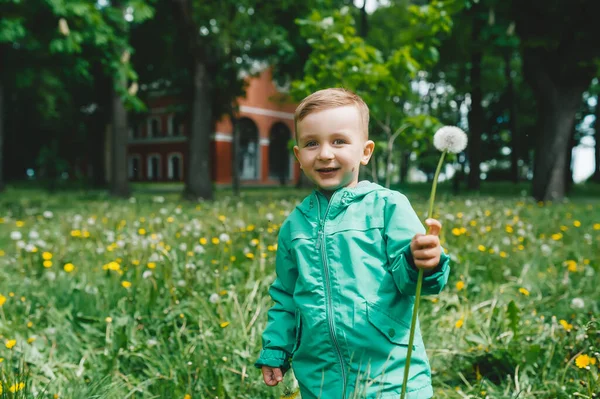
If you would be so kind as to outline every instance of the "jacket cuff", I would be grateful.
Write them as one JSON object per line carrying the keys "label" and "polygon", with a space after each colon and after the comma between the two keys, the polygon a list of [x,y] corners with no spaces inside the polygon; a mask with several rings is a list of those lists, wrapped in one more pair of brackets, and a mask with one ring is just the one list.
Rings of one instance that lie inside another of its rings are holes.
{"label": "jacket cuff", "polygon": [[289,358],[291,357],[285,351],[277,349],[263,349],[260,353],[259,358],[254,365],[257,368],[261,368],[262,366],[266,366],[276,368],[281,368],[285,370],[290,368]]}

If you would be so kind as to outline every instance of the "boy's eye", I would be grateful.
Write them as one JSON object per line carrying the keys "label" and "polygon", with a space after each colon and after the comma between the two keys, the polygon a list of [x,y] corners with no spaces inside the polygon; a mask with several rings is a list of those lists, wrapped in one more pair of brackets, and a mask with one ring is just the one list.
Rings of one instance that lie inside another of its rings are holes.
{"label": "boy's eye", "polygon": [[346,142],[345,140],[341,139],[336,139],[335,141],[334,139],[334,144],[338,145],[341,144],[345,144]]}
{"label": "boy's eye", "polygon": [[317,142],[315,141],[310,141],[306,143],[305,146],[305,147],[309,147],[317,145]]}

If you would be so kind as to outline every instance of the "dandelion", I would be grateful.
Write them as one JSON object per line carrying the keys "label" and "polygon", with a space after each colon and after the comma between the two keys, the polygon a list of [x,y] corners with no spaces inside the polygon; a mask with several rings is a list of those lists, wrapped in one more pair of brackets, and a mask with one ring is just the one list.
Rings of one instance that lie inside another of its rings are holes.
{"label": "dandelion", "polygon": [[464,319],[462,318],[458,320],[455,324],[455,328],[460,328],[462,327],[464,323]]}
{"label": "dandelion", "polygon": [[562,319],[560,321],[559,319],[559,324],[568,332],[572,331],[573,325],[567,322],[566,320]]}
{"label": "dandelion", "polygon": [[220,243],[220,242],[219,238],[215,237],[213,237],[211,241],[213,245],[214,244],[215,245]]}
{"label": "dandelion", "polygon": [[465,288],[464,287],[465,285],[463,281],[460,281],[456,283],[456,287],[457,291],[460,291]]}
{"label": "dandelion", "polygon": [[485,246],[480,244],[481,245],[477,245],[479,246],[477,247],[479,251],[484,252],[486,251],[486,247]]}
{"label": "dandelion", "polygon": [[52,253],[48,252],[43,252],[42,254],[42,258],[45,260],[51,260],[53,256]]}
{"label": "dandelion", "polygon": [[213,303],[214,304],[218,302],[219,300],[219,295],[216,293],[212,293],[209,298],[209,302]]}
{"label": "dandelion", "polygon": [[249,252],[245,254],[246,257],[250,259],[254,259],[255,256],[254,255],[252,252]]}
{"label": "dandelion", "polygon": [[21,390],[25,387],[25,383],[24,382],[20,382],[12,385],[11,386],[9,389],[9,390],[11,393],[15,393]]}
{"label": "dandelion", "polygon": [[11,232],[10,236],[12,240],[17,241],[22,239],[22,234],[18,231],[15,231]]}
{"label": "dandelion", "polygon": [[225,222],[226,218],[226,216],[224,215],[219,215],[218,218],[219,221],[224,222]]}
{"label": "dandelion", "polygon": [[519,292],[524,295],[527,296],[531,295],[530,294],[530,292],[525,288],[521,287],[520,289],[519,287]]}
{"label": "dandelion", "polygon": [[575,360],[575,364],[580,368],[587,368],[591,363],[591,358],[586,354],[580,354]]}
{"label": "dandelion", "polygon": [[186,394],[184,397],[184,399],[192,399],[192,396],[190,394]]}
{"label": "dandelion", "polygon": [[156,265],[156,263],[154,262],[148,262],[147,265],[148,268],[151,269],[155,269]]}
{"label": "dandelion", "polygon": [[127,281],[123,281],[121,284],[123,287],[127,289],[131,287],[131,282]]}
{"label": "dandelion", "polygon": [[600,223],[596,223],[593,225],[593,229],[596,230],[600,230]]}
{"label": "dandelion", "polygon": [[73,271],[74,269],[74,265],[71,263],[66,263],[63,268],[65,272],[69,273]]}
{"label": "dandelion", "polygon": [[227,321],[225,322],[220,323],[220,327],[223,328],[227,327],[227,326],[231,323]]}
{"label": "dandelion", "polygon": [[576,272],[577,270],[577,263],[573,260],[567,260],[565,263],[568,269],[568,271],[572,272]]}
{"label": "dandelion", "polygon": [[207,239],[203,237],[199,239],[199,243],[202,245],[205,245],[207,243]]}
{"label": "dandelion", "polygon": [[[432,184],[428,213],[428,217],[433,217],[433,212],[437,183],[446,153],[458,153],[464,150],[467,144],[467,136],[463,130],[454,126],[444,126],[436,131],[433,140],[434,145],[438,150],[442,152],[437,167]],[[408,380],[414,337],[422,286],[423,276],[423,269],[419,269],[411,325],[409,336],[408,348],[403,379],[401,395],[400,399],[404,399]]]}
{"label": "dandelion", "polygon": [[1,294],[0,295],[0,307],[2,307],[6,301],[7,298]]}
{"label": "dandelion", "polygon": [[571,307],[574,309],[582,309],[585,307],[585,303],[583,299],[581,298],[575,297],[577,298],[573,298],[571,302]]}
{"label": "dandelion", "polygon": [[16,340],[14,339],[9,339],[11,340],[7,340],[5,343],[6,348],[11,349],[16,345]]}

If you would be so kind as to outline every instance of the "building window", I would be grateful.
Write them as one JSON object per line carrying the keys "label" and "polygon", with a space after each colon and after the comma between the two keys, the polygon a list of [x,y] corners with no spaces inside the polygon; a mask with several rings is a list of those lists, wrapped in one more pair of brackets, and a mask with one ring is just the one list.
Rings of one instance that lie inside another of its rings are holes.
{"label": "building window", "polygon": [[147,120],[147,133],[148,131],[147,137],[150,138],[155,137],[159,137],[161,134],[160,123],[160,119],[157,117],[152,117]]}
{"label": "building window", "polygon": [[168,167],[168,176],[169,180],[180,181],[182,180],[182,155],[179,153],[169,154]]}
{"label": "building window", "polygon": [[138,139],[140,136],[140,132],[141,128],[138,122],[133,121],[129,123],[129,138],[132,139]]}
{"label": "building window", "polygon": [[283,185],[288,181],[290,173],[290,152],[288,148],[288,143],[291,138],[291,131],[284,123],[278,122],[272,126],[270,131],[269,150],[269,177],[272,179],[277,179]]}
{"label": "building window", "polygon": [[258,129],[255,123],[250,118],[241,118],[236,125],[239,132],[239,140],[238,167],[240,179],[250,180],[254,180],[258,179],[259,173],[259,153],[260,149],[259,144]]}
{"label": "building window", "polygon": [[130,180],[139,180],[140,178],[140,168],[141,164],[139,155],[135,154],[136,155],[130,155],[128,161],[128,175]]}
{"label": "building window", "polygon": [[161,176],[160,169],[161,171],[161,162],[160,155],[156,154],[150,154],[147,159],[147,169],[148,171],[147,176],[148,180],[159,180]]}

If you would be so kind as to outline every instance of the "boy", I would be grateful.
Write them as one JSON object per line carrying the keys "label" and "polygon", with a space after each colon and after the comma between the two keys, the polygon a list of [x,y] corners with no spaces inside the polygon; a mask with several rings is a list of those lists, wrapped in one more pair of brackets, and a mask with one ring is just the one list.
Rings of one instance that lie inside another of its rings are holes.
{"label": "boy", "polygon": [[[418,270],[424,268],[422,294],[438,294],[447,282],[449,257],[441,251],[438,235],[442,225],[434,219],[426,220],[431,232],[425,236],[423,227],[405,196],[369,182],[358,182],[359,165],[367,165],[375,145],[368,137],[369,110],[360,97],[344,89],[326,89],[314,93],[303,100],[295,111],[296,139],[295,154],[303,171],[318,187],[289,216],[282,225],[279,234],[276,262],[277,277],[269,290],[275,304],[268,312],[268,323],[263,334],[263,349],[255,366],[261,368],[265,383],[270,386],[277,385],[292,364],[303,399],[389,398],[399,397],[402,385]],[[407,399],[427,399],[433,396],[429,365],[420,330],[417,324],[407,390]]]}

